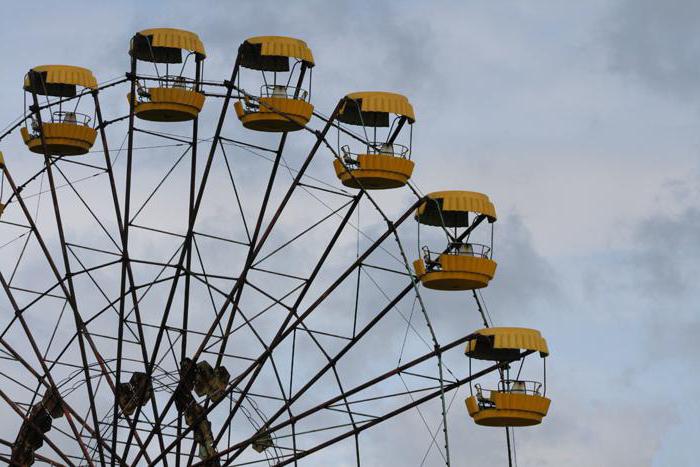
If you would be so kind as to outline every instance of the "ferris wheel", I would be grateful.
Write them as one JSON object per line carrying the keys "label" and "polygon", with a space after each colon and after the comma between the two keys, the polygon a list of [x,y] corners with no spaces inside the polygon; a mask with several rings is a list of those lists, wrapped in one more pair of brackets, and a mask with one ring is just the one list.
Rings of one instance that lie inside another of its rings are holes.
{"label": "ferris wheel", "polygon": [[[389,92],[347,93],[327,115],[312,105],[313,52],[303,40],[277,36],[252,37],[241,43],[228,79],[205,78],[206,49],[196,33],[160,27],[135,33],[129,44],[130,70],[122,77],[99,83],[90,69],[68,65],[34,66],[24,77],[25,113],[0,136],[0,142],[18,133],[31,154],[2,154],[0,280],[5,297],[0,338],[1,460],[13,465],[327,465],[341,457],[348,465],[368,462],[364,441],[390,420],[418,411],[434,459],[451,466],[449,426],[471,417],[478,425],[507,428],[539,424],[550,408],[544,379],[526,380],[525,356],[550,353],[538,330],[491,326],[480,291],[494,278],[493,231],[497,211],[487,195],[469,191],[440,191],[424,194],[412,182],[414,108],[407,97]],[[437,294],[465,293],[471,306],[461,308],[464,328],[448,340],[440,337],[430,303]],[[469,386],[470,394],[458,417],[447,418],[459,388]],[[382,200],[388,190],[404,190],[411,201],[398,209]],[[490,391],[481,388],[482,377],[494,383]]]}

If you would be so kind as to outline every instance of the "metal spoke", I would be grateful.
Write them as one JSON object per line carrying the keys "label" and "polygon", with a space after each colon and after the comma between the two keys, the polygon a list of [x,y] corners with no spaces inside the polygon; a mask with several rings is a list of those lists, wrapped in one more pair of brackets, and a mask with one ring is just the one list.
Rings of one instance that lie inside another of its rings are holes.
{"label": "metal spoke", "polygon": [[[289,101],[309,107],[312,63],[305,52],[266,56],[256,38],[242,43],[227,80],[204,79],[204,54],[195,35],[182,36],[193,43],[184,48],[155,44],[152,31],[135,34],[130,45],[130,68],[126,75],[98,85],[56,87],[43,68],[32,69],[25,78],[25,112],[2,131],[0,140],[19,130],[30,150],[41,155],[34,167],[29,159],[18,182],[3,163],[0,189],[3,262],[0,283],[10,308],[0,334],[0,397],[21,427],[16,440],[0,433],[0,461],[10,463],[23,456],[51,465],[169,466],[289,465],[347,439],[347,461],[360,467],[368,429],[413,410],[428,443],[418,458],[451,465],[447,415],[461,386],[492,372],[504,375],[505,361],[465,377],[455,369],[456,348],[477,337],[469,334],[444,344],[406,250],[408,220],[431,199],[405,179],[407,202],[398,208],[356,176],[359,167],[339,138],[379,155],[384,144],[401,146],[397,155],[410,160],[411,148],[400,145],[414,119],[394,113],[381,140],[363,125],[374,116],[350,95],[341,99],[328,115],[311,107],[303,119],[285,107]],[[73,125],[64,115],[80,115],[92,142],[78,151],[51,144],[51,124]],[[469,242],[471,233],[491,217],[470,214],[461,233],[444,230],[452,242]],[[105,118],[100,102],[112,93],[129,93],[128,106]],[[47,396],[55,393],[63,412],[46,431]],[[156,91],[199,98],[195,104],[162,101]],[[471,292],[486,327],[491,320],[480,292]],[[248,72],[256,73],[263,89],[257,95],[245,82]],[[270,127],[251,125],[250,112],[270,118]],[[355,370],[365,359],[378,367],[382,374]],[[211,115],[200,116],[204,96]],[[343,184],[324,175],[334,169]],[[364,130],[351,128],[353,118],[359,119]],[[76,113],[94,105],[94,115]],[[377,349],[377,340],[386,340],[386,349]],[[228,114],[242,121],[229,126]],[[342,166],[353,184],[339,174]],[[329,135],[337,129],[338,145]],[[348,117],[352,105],[358,116]]]}

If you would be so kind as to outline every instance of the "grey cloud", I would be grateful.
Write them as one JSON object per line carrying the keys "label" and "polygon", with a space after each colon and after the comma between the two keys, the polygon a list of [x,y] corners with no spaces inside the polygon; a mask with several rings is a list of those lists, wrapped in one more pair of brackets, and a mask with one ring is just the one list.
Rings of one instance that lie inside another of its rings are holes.
{"label": "grey cloud", "polygon": [[686,292],[697,287],[698,263],[700,256],[700,246],[697,241],[700,236],[700,208],[689,207],[676,216],[658,215],[642,222],[638,227],[636,235],[637,244],[630,258],[630,266],[639,273],[640,284],[650,296],[672,296]]}
{"label": "grey cloud", "polygon": [[489,296],[494,295],[492,300],[501,309],[500,313],[506,316],[518,316],[522,314],[522,309],[535,311],[539,305],[558,303],[563,297],[563,292],[557,278],[556,269],[540,251],[546,250],[547,246],[534,244],[530,231],[532,227],[524,222],[518,214],[505,215],[501,221],[503,225],[497,225],[494,254],[499,264],[496,278],[488,291]]}
{"label": "grey cloud", "polygon": [[700,39],[697,34],[697,25],[700,18],[700,4],[692,0],[674,0],[662,2],[651,0],[626,0],[619,4],[610,19],[608,38],[611,55],[611,67],[615,70],[629,75],[649,86],[659,93],[683,100],[697,98],[699,93],[700,69],[697,65],[700,54]]}

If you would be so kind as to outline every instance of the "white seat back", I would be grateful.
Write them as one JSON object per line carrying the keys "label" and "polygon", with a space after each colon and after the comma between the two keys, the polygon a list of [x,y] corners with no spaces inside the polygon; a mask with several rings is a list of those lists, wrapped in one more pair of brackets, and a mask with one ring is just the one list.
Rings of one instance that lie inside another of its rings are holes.
{"label": "white seat back", "polygon": [[287,98],[287,90],[286,86],[278,85],[274,85],[273,88],[272,93],[272,97],[277,98]]}
{"label": "white seat back", "polygon": [[518,393],[525,394],[526,392],[526,387],[525,382],[521,381],[514,381],[512,384],[511,392],[514,393]]}
{"label": "white seat back", "polygon": [[464,255],[473,256],[473,247],[470,243],[461,244],[458,251],[460,255]]}
{"label": "white seat back", "polygon": [[76,124],[77,124],[77,115],[73,112],[65,112],[63,120],[63,123]]}
{"label": "white seat back", "polygon": [[380,147],[379,153],[383,155],[387,155],[394,156],[395,154],[393,144],[389,143],[382,143]]}

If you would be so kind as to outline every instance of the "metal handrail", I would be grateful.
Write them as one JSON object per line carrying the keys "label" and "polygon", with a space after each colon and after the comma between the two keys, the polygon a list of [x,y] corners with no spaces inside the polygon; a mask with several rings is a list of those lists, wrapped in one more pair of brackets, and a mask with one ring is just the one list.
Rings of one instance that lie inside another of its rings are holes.
{"label": "metal handrail", "polygon": [[[54,111],[51,115],[51,123],[63,123],[90,127],[91,117],[85,114],[71,111]],[[40,137],[40,125],[38,120],[33,117],[27,121],[31,122],[27,125],[31,129],[30,138],[36,138]]]}
{"label": "metal handrail", "polygon": [[166,75],[158,79],[159,87],[164,88],[175,88],[191,90],[195,90],[195,81],[180,75]]}
{"label": "metal handrail", "polygon": [[52,122],[57,123],[67,123],[79,125],[89,126],[91,120],[90,116],[82,113],[70,111],[53,111],[52,114]]}
{"label": "metal handrail", "polygon": [[[543,384],[537,381],[525,380],[503,380],[499,382],[498,390],[483,388],[478,384],[474,386],[476,390],[476,398],[480,408],[494,408],[494,402],[492,399],[492,393],[501,393],[520,394],[538,396],[543,396]],[[487,390],[489,392],[489,396],[484,395]]]}
{"label": "metal handrail", "polygon": [[[155,81],[159,84],[155,87],[160,88],[165,88],[182,89],[190,91],[194,91],[196,88],[196,81],[180,75],[167,75],[156,78],[148,78],[143,81]],[[150,90],[147,84],[137,80],[137,98],[139,103],[148,102],[151,100]]]}
{"label": "metal handrail", "polygon": [[[455,242],[450,244],[445,252],[438,252],[432,251],[426,246],[422,246],[423,256],[426,263],[438,263],[438,259],[441,255],[445,254],[459,256],[470,256],[490,259],[491,246],[477,243]],[[434,255],[437,259],[432,259]]]}
{"label": "metal handrail", "polygon": [[298,99],[306,101],[308,100],[309,95],[308,91],[302,88],[298,87],[282,85],[272,85],[266,84],[261,86],[259,97],[274,97],[292,99]]}
{"label": "metal handrail", "polygon": [[449,248],[446,254],[465,256],[471,256],[487,258],[490,258],[491,247],[485,244],[465,242],[454,242],[449,245]]}
{"label": "metal handrail", "polygon": [[512,380],[507,379],[499,381],[498,390],[489,390],[492,392],[511,393],[515,393],[535,395],[542,395],[543,384],[541,382],[532,380]]}
{"label": "metal handrail", "polygon": [[385,155],[395,157],[404,158],[406,159],[410,157],[410,149],[403,145],[395,143],[378,143],[374,145],[367,145],[365,153],[360,153],[352,152],[349,145],[345,145],[340,148],[344,158],[348,158],[356,160],[358,156],[362,154],[379,155]]}

